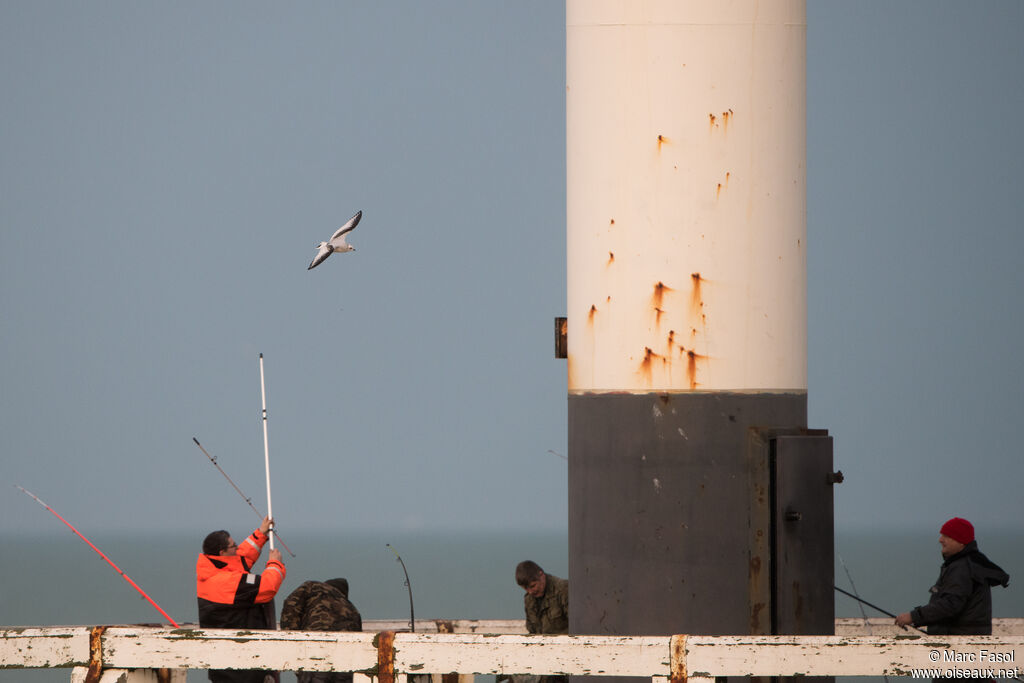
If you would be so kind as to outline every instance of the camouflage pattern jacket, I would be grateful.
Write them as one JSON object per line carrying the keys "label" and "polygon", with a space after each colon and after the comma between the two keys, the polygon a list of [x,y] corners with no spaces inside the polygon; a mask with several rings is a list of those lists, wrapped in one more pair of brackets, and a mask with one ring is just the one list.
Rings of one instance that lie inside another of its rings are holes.
{"label": "camouflage pattern jacket", "polygon": [[339,631],[362,631],[361,615],[355,607],[339,589],[326,583],[315,581],[307,581],[294,590],[286,599],[282,608],[280,628],[286,630]]}
{"label": "camouflage pattern jacket", "polygon": [[568,604],[569,598],[568,581],[550,574],[546,574],[546,584],[544,596],[536,599],[527,593],[524,597],[524,601],[527,629],[529,633],[546,634],[568,634]]}

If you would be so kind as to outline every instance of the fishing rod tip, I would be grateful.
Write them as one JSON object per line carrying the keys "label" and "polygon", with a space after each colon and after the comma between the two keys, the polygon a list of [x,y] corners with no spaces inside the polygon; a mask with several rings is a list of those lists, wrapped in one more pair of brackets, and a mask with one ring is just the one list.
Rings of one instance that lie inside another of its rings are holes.
{"label": "fishing rod tip", "polygon": [[196,437],[193,437],[193,441],[198,445],[200,445],[200,441],[199,443]]}

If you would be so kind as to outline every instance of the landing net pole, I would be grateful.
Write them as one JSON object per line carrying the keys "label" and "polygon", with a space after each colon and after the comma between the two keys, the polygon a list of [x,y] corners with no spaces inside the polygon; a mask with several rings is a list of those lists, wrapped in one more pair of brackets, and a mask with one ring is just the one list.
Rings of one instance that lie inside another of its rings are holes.
{"label": "landing net pole", "polygon": [[164,617],[176,628],[180,628],[179,624],[172,619],[165,611],[111,560],[90,541],[65,519],[34,494],[22,487],[15,484],[16,489],[17,488],[32,498],[60,520],[62,522],[83,541],[98,554],[134,588]]}
{"label": "landing net pole", "polygon": [[264,368],[263,355],[261,352],[259,356],[262,405],[262,415],[264,446],[266,480],[268,511],[267,515],[271,521],[271,525],[268,531],[269,541],[271,550],[275,549],[274,538],[273,518],[271,496],[271,487],[269,461],[269,452],[267,430],[267,417],[265,393]]}

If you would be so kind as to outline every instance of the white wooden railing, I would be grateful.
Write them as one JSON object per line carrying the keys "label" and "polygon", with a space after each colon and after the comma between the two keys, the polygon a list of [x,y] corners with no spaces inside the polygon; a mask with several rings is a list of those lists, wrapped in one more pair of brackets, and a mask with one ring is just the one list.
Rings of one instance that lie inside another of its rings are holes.
{"label": "white wooden railing", "polygon": [[[703,683],[720,676],[911,676],[917,670],[924,679],[933,677],[929,670],[940,669],[956,677],[1019,677],[1024,666],[1024,619],[998,620],[992,636],[932,636],[900,631],[872,635],[850,634],[889,627],[884,619],[864,627],[862,620],[838,620],[836,636],[531,636],[508,632],[521,627],[521,622],[417,621],[417,634],[388,629],[361,633],[335,632],[259,631],[128,626],[9,628],[0,631],[0,668],[72,668],[71,681],[138,683],[156,681],[184,682],[186,669],[233,668],[280,670],[353,671],[382,683],[401,683],[412,674],[552,674],[650,677],[655,683]],[[392,624],[401,627],[403,622],[365,622],[364,628]]]}

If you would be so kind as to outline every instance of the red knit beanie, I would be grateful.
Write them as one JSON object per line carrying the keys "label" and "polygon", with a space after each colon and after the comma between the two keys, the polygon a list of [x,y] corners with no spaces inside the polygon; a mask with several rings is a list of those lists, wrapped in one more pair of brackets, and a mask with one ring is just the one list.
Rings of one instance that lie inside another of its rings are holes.
{"label": "red knit beanie", "polygon": [[962,544],[966,545],[975,540],[974,526],[968,520],[958,517],[954,517],[943,524],[940,530],[940,533]]}

